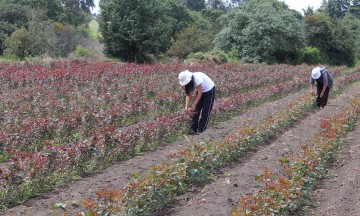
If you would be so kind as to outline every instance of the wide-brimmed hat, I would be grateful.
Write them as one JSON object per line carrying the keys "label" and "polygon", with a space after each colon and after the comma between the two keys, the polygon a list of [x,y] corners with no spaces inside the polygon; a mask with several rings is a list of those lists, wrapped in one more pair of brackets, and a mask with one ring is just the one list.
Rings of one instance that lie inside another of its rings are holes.
{"label": "wide-brimmed hat", "polygon": [[191,72],[187,70],[180,72],[179,77],[178,75],[180,85],[184,86],[188,84],[191,81],[192,77],[192,72]]}
{"label": "wide-brimmed hat", "polygon": [[320,67],[317,67],[313,69],[312,72],[311,77],[314,79],[318,79],[321,75],[321,71],[320,73],[321,69]]}

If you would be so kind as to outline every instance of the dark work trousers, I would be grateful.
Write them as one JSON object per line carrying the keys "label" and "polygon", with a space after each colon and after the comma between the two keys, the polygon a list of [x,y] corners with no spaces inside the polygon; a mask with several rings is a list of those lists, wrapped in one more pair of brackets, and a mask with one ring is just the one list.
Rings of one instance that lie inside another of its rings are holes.
{"label": "dark work trousers", "polygon": [[[193,117],[192,118],[192,123],[191,127],[194,132],[198,132],[201,133],[205,131],[207,127],[209,119],[213,105],[215,97],[215,87],[213,87],[210,91],[202,93],[202,94],[201,98],[196,107],[195,113]],[[200,114],[201,115],[200,122],[199,120]]]}
{"label": "dark work trousers", "polygon": [[317,85],[317,96],[316,103],[318,108],[322,107],[323,109],[327,104],[328,99],[329,95],[330,89],[331,88],[327,87],[322,98],[320,98],[320,95],[322,91],[323,87],[323,85]]}

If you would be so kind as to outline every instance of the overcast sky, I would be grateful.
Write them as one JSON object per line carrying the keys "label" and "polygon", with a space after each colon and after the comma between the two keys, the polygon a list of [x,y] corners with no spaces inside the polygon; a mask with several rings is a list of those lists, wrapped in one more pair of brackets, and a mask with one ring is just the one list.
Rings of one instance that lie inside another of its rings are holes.
{"label": "overcast sky", "polygon": [[294,9],[302,13],[302,9],[306,9],[309,5],[310,6],[314,8],[314,10],[316,10],[321,6],[322,0],[282,0],[290,7],[288,8]]}
{"label": "overcast sky", "polygon": [[[302,9],[306,9],[309,6],[313,7],[314,9],[315,10],[319,8],[321,4],[322,0],[282,0],[292,9],[294,9],[302,13]],[[98,6],[98,4],[99,0],[94,0],[96,7],[93,11],[93,13],[97,13],[99,9]]]}

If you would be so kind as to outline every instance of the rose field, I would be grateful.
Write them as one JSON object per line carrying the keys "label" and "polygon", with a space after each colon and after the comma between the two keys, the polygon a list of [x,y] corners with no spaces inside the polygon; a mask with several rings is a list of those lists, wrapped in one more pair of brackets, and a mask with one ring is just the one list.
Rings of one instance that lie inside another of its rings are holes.
{"label": "rose field", "polygon": [[[0,215],[158,215],[232,215],[236,216],[255,215],[360,215],[360,130],[358,119],[360,115],[360,67],[327,67],[334,78],[334,86],[330,92],[329,102],[325,109],[317,110],[309,88],[310,72],[314,66],[268,65],[261,64],[237,65],[232,64],[216,65],[205,65],[121,64],[108,61],[60,60],[51,62],[36,63],[32,62],[0,64]],[[184,113],[185,95],[178,81],[178,72],[185,70],[206,72],[214,81],[217,89],[215,102],[207,131],[199,135],[187,135],[191,119]]]}

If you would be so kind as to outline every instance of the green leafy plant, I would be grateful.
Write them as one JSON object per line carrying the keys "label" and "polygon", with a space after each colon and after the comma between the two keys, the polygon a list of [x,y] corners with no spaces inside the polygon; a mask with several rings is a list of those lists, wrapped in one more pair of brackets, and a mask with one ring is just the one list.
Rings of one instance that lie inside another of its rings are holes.
{"label": "green leafy plant", "polygon": [[319,49],[315,47],[308,46],[299,50],[299,63],[304,63],[314,65],[319,63],[322,62],[321,59],[321,53]]}
{"label": "green leafy plant", "polygon": [[76,48],[75,52],[75,56],[78,57],[94,57],[95,53],[94,51],[89,50],[85,48],[81,45],[78,45]]}

